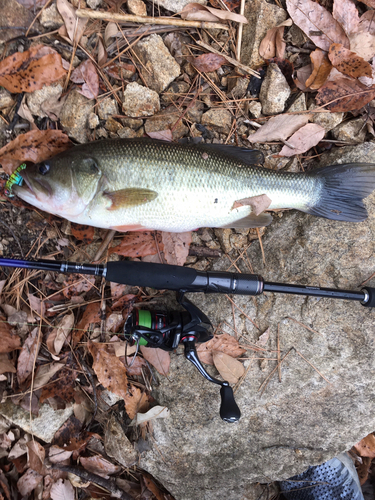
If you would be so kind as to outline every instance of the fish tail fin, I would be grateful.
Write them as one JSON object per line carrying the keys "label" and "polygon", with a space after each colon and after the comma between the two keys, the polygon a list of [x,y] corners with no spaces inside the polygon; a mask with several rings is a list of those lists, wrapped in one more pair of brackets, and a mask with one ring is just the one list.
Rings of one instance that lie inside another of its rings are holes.
{"label": "fish tail fin", "polygon": [[315,205],[304,207],[303,212],[335,220],[358,222],[365,220],[369,216],[362,200],[371,194],[375,189],[375,164],[367,163],[349,163],[351,164],[336,165],[322,168],[308,174],[317,181],[321,188],[320,196]]}

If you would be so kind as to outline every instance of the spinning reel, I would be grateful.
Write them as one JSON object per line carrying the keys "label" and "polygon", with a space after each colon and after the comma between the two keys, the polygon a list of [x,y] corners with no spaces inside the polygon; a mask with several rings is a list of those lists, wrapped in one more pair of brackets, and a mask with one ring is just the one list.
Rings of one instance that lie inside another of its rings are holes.
{"label": "spinning reel", "polygon": [[129,317],[124,327],[124,337],[132,345],[137,344],[136,354],[140,345],[157,348],[167,351],[172,351],[177,348],[180,343],[184,345],[184,355],[198,370],[207,380],[221,386],[221,398],[220,415],[223,420],[230,423],[238,421],[241,415],[240,411],[234,399],[233,391],[228,382],[219,380],[209,375],[199,360],[196,349],[196,343],[206,342],[213,338],[211,322],[202,311],[180,293],[177,298],[180,305],[186,309],[182,312],[178,311],[167,312],[142,310],[135,309]]}

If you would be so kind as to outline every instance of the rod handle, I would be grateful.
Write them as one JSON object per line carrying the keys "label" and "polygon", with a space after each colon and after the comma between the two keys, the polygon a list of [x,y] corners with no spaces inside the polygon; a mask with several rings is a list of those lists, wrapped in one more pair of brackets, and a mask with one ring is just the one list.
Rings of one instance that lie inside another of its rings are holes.
{"label": "rod handle", "polygon": [[366,307],[375,307],[375,288],[367,287],[366,287],[362,289],[362,291],[367,293],[369,298],[368,299],[366,302],[361,302],[362,305]]}
{"label": "rod handle", "polygon": [[229,386],[228,382],[224,382],[221,388],[220,392],[221,398],[220,417],[225,421],[229,423],[233,423],[238,421],[241,417],[241,413],[239,408],[234,398],[233,389]]}

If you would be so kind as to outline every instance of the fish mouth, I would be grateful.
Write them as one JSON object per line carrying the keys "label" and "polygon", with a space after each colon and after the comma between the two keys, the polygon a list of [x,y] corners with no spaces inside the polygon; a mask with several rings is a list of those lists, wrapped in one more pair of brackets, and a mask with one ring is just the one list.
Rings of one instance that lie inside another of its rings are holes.
{"label": "fish mouth", "polygon": [[22,173],[22,177],[23,181],[22,186],[14,186],[14,190],[17,195],[26,201],[33,200],[37,199],[39,201],[43,201],[39,198],[42,193],[43,197],[48,197],[52,195],[52,191],[51,187],[48,182],[40,179],[33,179],[32,183],[26,170],[25,172]]}

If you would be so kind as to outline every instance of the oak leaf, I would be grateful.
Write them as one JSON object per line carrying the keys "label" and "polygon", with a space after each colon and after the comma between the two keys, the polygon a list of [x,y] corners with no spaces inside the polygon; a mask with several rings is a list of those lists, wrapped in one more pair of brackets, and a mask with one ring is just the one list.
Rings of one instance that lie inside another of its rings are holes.
{"label": "oak leaf", "polygon": [[101,321],[100,312],[100,302],[94,302],[87,305],[82,317],[78,323],[77,323],[76,327],[73,332],[73,336],[72,341],[73,346],[76,346],[83,336],[87,331],[91,323],[92,324],[98,323]]}
{"label": "oak leaf", "polygon": [[278,156],[283,156],[290,157],[295,155],[304,153],[314,146],[318,144],[323,138],[325,134],[325,129],[319,125],[313,123],[309,123],[301,128],[287,140],[293,147],[294,145],[294,149],[289,147],[285,144]]}
{"label": "oak leaf", "polygon": [[16,373],[16,369],[14,365],[14,361],[9,359],[9,357],[7,353],[0,353],[0,374],[9,373]]}
{"label": "oak leaf", "polygon": [[71,42],[78,44],[82,36],[86,26],[88,19],[82,18],[78,18],[76,15],[76,9],[66,0],[56,0],[56,6],[60,14],[63,19],[65,24],[66,32]]}
{"label": "oak leaf", "polygon": [[30,468],[22,476],[17,482],[17,488],[20,493],[23,497],[27,497],[38,485],[43,479],[43,476]]}
{"label": "oak leaf", "polygon": [[375,12],[372,10],[366,12],[361,16],[357,30],[351,32],[349,36],[350,44],[350,49],[367,61],[373,58],[375,54]]}
{"label": "oak leaf", "polygon": [[355,53],[347,49],[340,44],[333,43],[330,47],[329,51],[328,56],[333,66],[342,73],[351,77],[356,78],[363,76],[372,77],[372,69],[371,65],[362,58]]}
{"label": "oak leaf", "polygon": [[236,359],[223,352],[215,351],[213,353],[213,361],[216,368],[224,380],[230,383],[237,383],[238,381],[244,373],[245,369],[242,363]]}
{"label": "oak leaf", "polygon": [[282,114],[270,118],[265,125],[264,125],[253,134],[248,137],[249,142],[258,142],[258,143],[275,141],[286,140],[291,135],[308,122],[311,115],[306,114],[300,115],[292,115]]}
{"label": "oak leaf", "polygon": [[65,342],[69,340],[71,334],[71,330],[73,326],[75,321],[74,315],[71,311],[71,313],[65,315],[47,338],[47,345],[48,349],[52,354],[57,355],[59,354]]}
{"label": "oak leaf", "polygon": [[72,485],[68,479],[58,479],[57,482],[52,485],[50,493],[51,500],[74,500],[74,489]]}
{"label": "oak leaf", "polygon": [[81,241],[86,245],[87,245],[93,242],[95,232],[95,228],[91,226],[72,223],[71,226],[71,231],[74,237]]}
{"label": "oak leaf", "polygon": [[267,31],[266,35],[261,42],[259,48],[259,54],[264,60],[270,59],[276,57],[282,59],[284,58],[286,44],[283,39],[284,33],[284,27],[293,25],[291,19],[285,21],[278,26],[270,29]]}

